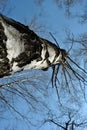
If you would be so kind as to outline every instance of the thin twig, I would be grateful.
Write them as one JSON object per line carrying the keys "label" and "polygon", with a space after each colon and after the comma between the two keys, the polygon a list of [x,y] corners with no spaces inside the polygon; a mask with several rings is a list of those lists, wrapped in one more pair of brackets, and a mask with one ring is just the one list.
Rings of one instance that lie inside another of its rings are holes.
{"label": "thin twig", "polygon": [[60,48],[59,44],[56,39],[50,31],[49,33],[56,43],[58,47],[59,48]]}

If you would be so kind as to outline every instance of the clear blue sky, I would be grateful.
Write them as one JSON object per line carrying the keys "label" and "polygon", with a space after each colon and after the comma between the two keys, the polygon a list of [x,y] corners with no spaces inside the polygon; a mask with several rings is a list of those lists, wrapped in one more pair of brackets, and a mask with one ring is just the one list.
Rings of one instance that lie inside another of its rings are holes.
{"label": "clear blue sky", "polygon": [[[66,29],[70,29],[71,31],[72,32],[77,35],[77,34],[81,32],[82,33],[86,31],[87,26],[85,24],[81,25],[78,21],[77,19],[68,19],[66,18],[64,9],[59,9],[55,3],[54,4],[53,0],[48,0],[45,2],[43,2],[43,4],[39,6],[36,4],[35,4],[34,0],[10,0],[10,5],[9,3],[8,8],[11,7],[11,9],[12,9],[10,13],[4,12],[7,16],[12,18],[20,22],[25,23],[25,18],[27,21],[27,23],[30,23],[31,20],[34,16],[38,18],[37,19],[38,24],[47,26],[46,27],[46,33],[42,36],[53,41],[54,40],[50,37],[49,39],[49,32],[54,33],[55,33],[55,36],[60,45],[60,47],[64,48],[65,47],[67,51],[69,48],[69,46],[65,45],[66,44],[62,42],[65,40],[66,34],[65,36],[65,31]],[[41,130],[52,130],[50,129],[55,128],[54,130],[56,130],[57,129],[53,126],[50,126],[49,124],[41,128]],[[20,127],[19,125],[18,130],[23,130],[27,130],[27,128],[25,129],[25,124],[20,124]],[[0,126],[1,127],[2,125],[2,129],[0,128],[0,130],[3,130],[4,130],[3,126],[4,127],[3,123],[5,124],[7,122],[8,124],[8,121],[7,121],[5,122],[1,121]],[[20,102],[20,108],[21,108],[23,103]],[[78,12],[78,11],[75,7],[75,11]],[[35,130],[33,127],[31,130]],[[81,8],[80,6],[79,9]],[[87,108],[86,106],[85,109]],[[12,121],[11,123],[13,123]],[[13,119],[12,120],[13,122]]]}

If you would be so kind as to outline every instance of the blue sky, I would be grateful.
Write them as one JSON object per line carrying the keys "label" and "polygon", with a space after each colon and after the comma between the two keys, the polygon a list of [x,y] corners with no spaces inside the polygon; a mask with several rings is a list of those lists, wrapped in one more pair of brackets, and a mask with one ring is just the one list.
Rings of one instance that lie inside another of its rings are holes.
{"label": "blue sky", "polygon": [[[87,28],[86,24],[80,24],[77,19],[78,18],[67,18],[65,15],[65,10],[63,9],[59,9],[55,3],[54,4],[53,0],[49,0],[42,3],[42,5],[37,5],[34,0],[10,0],[10,2],[7,8],[9,9],[10,6],[11,10],[8,14],[6,10],[5,12],[3,13],[7,15],[7,16],[12,18],[20,22],[25,23],[25,20],[27,20],[27,23],[31,23],[30,22],[33,17],[36,17],[37,19],[37,23],[41,25],[45,25],[46,27],[45,32],[43,35],[39,34],[42,36],[48,39],[49,39],[54,42],[54,41],[49,34],[49,32],[53,33],[60,45],[60,47],[65,48],[66,48],[67,51],[69,49],[69,45],[65,44],[64,41],[66,37],[65,32],[66,29],[70,29],[75,35],[86,32],[86,28]],[[57,106],[57,97],[55,97],[55,90],[51,90],[51,87],[49,87],[49,91],[48,90],[42,95],[45,95],[45,98],[41,95],[43,92],[43,90],[41,94],[34,88],[35,89],[31,91],[36,91],[36,97],[39,97],[40,100],[40,95],[42,98],[44,102],[46,99],[46,104],[48,104],[48,106],[54,110],[54,112],[55,116],[57,112],[58,115],[60,112],[56,110]],[[23,110],[26,108],[22,106],[27,106],[25,102],[23,100],[23,103],[21,98],[16,101],[15,99],[16,107],[17,108],[24,112],[22,113],[31,114],[28,116],[38,119],[38,117],[41,118],[37,111],[37,113],[36,117],[35,114],[34,116],[35,112],[32,116],[33,111],[31,113],[26,113],[27,112]],[[12,121],[10,121],[11,123],[13,125],[13,121],[15,122],[14,124],[17,125],[17,129],[20,130],[27,130],[26,125],[27,124],[22,121],[24,123],[14,121],[13,117],[12,116]],[[40,126],[40,130],[51,130],[52,128],[55,130],[56,130],[56,127],[54,125],[50,125],[49,124],[45,125],[44,124],[41,128]],[[44,77],[48,77],[47,78],[45,82],[49,80],[48,79],[50,80],[49,76],[49,72],[42,72],[42,75],[40,76],[44,75]],[[1,121],[0,124],[1,127],[2,125],[2,129],[0,129],[1,130],[4,130],[4,124],[8,124],[9,125],[10,123],[8,123],[9,121]],[[43,114],[47,114],[43,110],[45,109],[44,106],[42,111],[43,111],[42,117],[44,117]],[[68,99],[68,105],[69,103],[71,107],[73,106],[75,106],[76,105],[72,102],[73,105],[71,106],[71,105]],[[79,11],[76,9],[78,8],[71,8],[78,13]],[[37,129],[32,127],[31,130],[35,130]],[[6,112],[7,118],[9,118],[8,112],[7,114]],[[63,94],[63,102],[65,101],[64,98],[65,98]],[[80,10],[82,8],[80,4],[79,7]],[[84,110],[85,111],[87,107],[86,108],[86,104]],[[44,85],[42,88],[44,89]],[[39,106],[40,104],[42,108],[42,106],[40,103]],[[67,94],[66,96],[68,97]],[[19,104],[20,101],[20,106]],[[48,92],[50,91],[50,93]],[[61,93],[63,93],[62,91]],[[54,107],[55,105],[56,107]],[[43,85],[43,82],[42,83]],[[51,100],[52,99],[54,100]],[[21,108],[23,109],[20,109]],[[83,111],[83,108],[82,109]],[[62,118],[61,119],[62,121]]]}

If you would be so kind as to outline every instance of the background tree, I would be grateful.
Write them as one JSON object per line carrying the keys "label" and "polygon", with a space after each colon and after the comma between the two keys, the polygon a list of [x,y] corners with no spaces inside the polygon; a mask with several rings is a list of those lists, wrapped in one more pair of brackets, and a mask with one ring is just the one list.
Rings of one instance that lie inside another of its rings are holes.
{"label": "background tree", "polygon": [[[86,119],[87,114],[85,110],[86,110],[87,105],[86,104],[86,95],[87,91],[86,88],[87,84],[86,63],[87,62],[86,55],[86,34],[83,35],[81,34],[78,39],[74,33],[69,31],[69,34],[67,31],[67,40],[65,45],[69,45],[70,50],[69,52],[71,56],[70,58],[75,60],[71,61],[67,61],[70,65],[68,69],[66,65],[59,66],[58,65],[56,70],[55,68],[55,73],[53,80],[51,79],[52,77],[50,76],[52,72],[51,68],[46,72],[45,72],[38,70],[31,70],[19,73],[15,73],[14,75],[0,79],[1,88],[0,91],[0,107],[1,107],[0,111],[0,115],[1,119],[0,119],[2,130],[5,123],[9,130],[10,129],[17,127],[16,129],[36,129],[37,125],[41,129],[46,128],[50,129],[51,128],[64,130],[62,129],[69,130],[69,129],[76,130],[85,129],[87,126],[87,117]],[[61,10],[64,8],[66,12],[70,15],[72,10],[70,9],[75,6],[77,7],[77,3],[82,2],[78,0],[77,2],[73,0],[59,1],[56,0],[57,5],[62,7]],[[37,2],[43,7],[44,0],[43,1],[39,0],[35,1]],[[12,122],[14,122],[14,126],[8,123],[10,120],[7,119],[12,119]],[[48,33],[48,35],[53,42],[55,42],[51,35]],[[47,28],[46,27],[47,31],[53,32],[53,30]],[[31,25],[35,22],[35,18],[31,23]],[[78,51],[82,55],[76,55]],[[52,33],[55,38],[56,38],[56,32],[55,35]],[[42,14],[40,13],[40,17],[38,18],[41,18]],[[52,89],[52,81],[54,86]],[[23,125],[20,125],[20,122],[22,122]],[[49,128],[48,126],[48,122],[50,123]],[[77,46],[78,45],[74,43],[79,43],[77,48]],[[83,15],[78,15],[81,16],[85,16]],[[74,16],[78,16],[77,14]],[[84,104],[84,108],[83,110],[83,106]],[[72,53],[75,52],[76,50],[76,53]],[[4,120],[4,125],[3,123]]]}

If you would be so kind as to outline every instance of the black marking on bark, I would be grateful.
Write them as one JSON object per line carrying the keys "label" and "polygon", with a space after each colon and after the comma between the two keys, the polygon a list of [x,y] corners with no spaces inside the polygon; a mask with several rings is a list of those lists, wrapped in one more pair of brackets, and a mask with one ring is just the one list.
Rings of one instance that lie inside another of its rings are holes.
{"label": "black marking on bark", "polygon": [[0,13],[0,17],[3,21],[4,22],[9,26],[9,25],[14,27],[16,29],[21,33],[29,34],[30,35],[31,34],[33,38],[33,34],[36,35],[32,30],[30,30],[28,26],[26,26],[23,24],[12,19],[5,16],[1,14]]}
{"label": "black marking on bark", "polygon": [[0,21],[0,77],[2,77],[8,75],[10,71],[10,66],[9,61],[7,57],[7,53],[6,44],[7,38],[4,32],[4,28],[1,23]]}
{"label": "black marking on bark", "polygon": [[23,52],[20,54],[15,58],[13,58],[12,63],[17,62],[18,64],[17,65],[18,67],[22,67],[26,65],[32,63],[30,62],[36,59],[37,62],[41,60],[42,60],[41,55],[42,47],[40,43],[38,43],[40,42],[34,39],[37,37],[33,37],[35,38],[31,41],[30,37],[29,39],[30,36],[26,34],[22,35],[21,39],[23,39],[24,43],[24,52]]}

